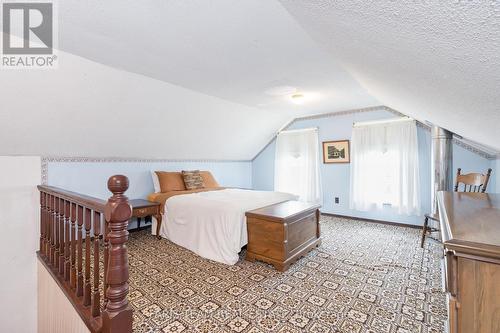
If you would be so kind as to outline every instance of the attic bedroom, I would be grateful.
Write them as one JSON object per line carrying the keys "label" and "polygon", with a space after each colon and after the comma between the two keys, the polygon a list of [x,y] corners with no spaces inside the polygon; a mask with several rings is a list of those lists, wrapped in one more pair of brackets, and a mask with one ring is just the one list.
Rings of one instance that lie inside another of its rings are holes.
{"label": "attic bedroom", "polygon": [[231,332],[420,333],[500,333],[500,66],[500,2],[472,1],[194,0],[102,1],[2,0],[0,4],[1,29],[0,98],[0,249],[0,331],[27,333]]}

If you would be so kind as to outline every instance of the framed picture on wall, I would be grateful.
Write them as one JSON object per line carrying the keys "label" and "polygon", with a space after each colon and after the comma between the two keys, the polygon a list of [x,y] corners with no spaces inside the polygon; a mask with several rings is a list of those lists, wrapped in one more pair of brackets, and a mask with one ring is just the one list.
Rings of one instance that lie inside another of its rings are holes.
{"label": "framed picture on wall", "polygon": [[349,140],[340,140],[338,141],[329,141],[323,142],[323,162],[328,164],[329,163],[350,163],[350,145]]}

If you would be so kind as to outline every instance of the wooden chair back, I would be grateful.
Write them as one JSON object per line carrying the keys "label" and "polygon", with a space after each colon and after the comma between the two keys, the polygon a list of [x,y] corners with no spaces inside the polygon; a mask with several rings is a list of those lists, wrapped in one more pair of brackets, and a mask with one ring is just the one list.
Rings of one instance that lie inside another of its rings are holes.
{"label": "wooden chair back", "polygon": [[[456,192],[458,192],[461,184],[464,186],[460,190],[463,192],[470,192],[485,193],[491,175],[492,169],[490,168],[485,175],[480,173],[472,173],[461,175],[461,168],[458,168],[454,190]],[[423,248],[427,232],[439,231],[438,228],[429,226],[429,220],[440,222],[439,214],[426,214],[424,223],[422,231],[421,242],[421,247]]]}
{"label": "wooden chair back", "polygon": [[485,193],[491,175],[492,169],[488,169],[487,174],[475,173],[461,174],[461,168],[458,168],[456,179],[455,188],[454,187],[455,192],[458,192],[461,184],[463,185],[463,192],[472,192]]}

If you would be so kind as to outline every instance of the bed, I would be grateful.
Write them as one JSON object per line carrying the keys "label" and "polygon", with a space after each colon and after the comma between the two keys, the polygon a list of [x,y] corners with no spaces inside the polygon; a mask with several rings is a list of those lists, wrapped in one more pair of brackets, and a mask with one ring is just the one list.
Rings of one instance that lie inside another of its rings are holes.
{"label": "bed", "polygon": [[213,187],[194,190],[177,190],[151,194],[149,200],[162,203],[163,207],[162,213],[163,219],[160,230],[160,236],[168,239],[176,244],[192,251],[202,257],[222,263],[232,265],[238,261],[241,248],[247,244],[247,232],[245,212],[277,203],[298,199],[295,195],[286,193],[267,191],[260,191],[220,187],[212,183]]}

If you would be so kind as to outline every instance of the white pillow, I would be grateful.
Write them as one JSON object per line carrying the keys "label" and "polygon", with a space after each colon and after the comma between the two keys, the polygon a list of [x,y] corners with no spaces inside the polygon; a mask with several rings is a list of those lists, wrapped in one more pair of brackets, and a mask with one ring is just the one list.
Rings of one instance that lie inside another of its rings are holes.
{"label": "white pillow", "polygon": [[160,182],[159,181],[158,176],[155,171],[151,171],[151,174],[153,182],[154,188],[154,192],[157,193],[161,192]]}

